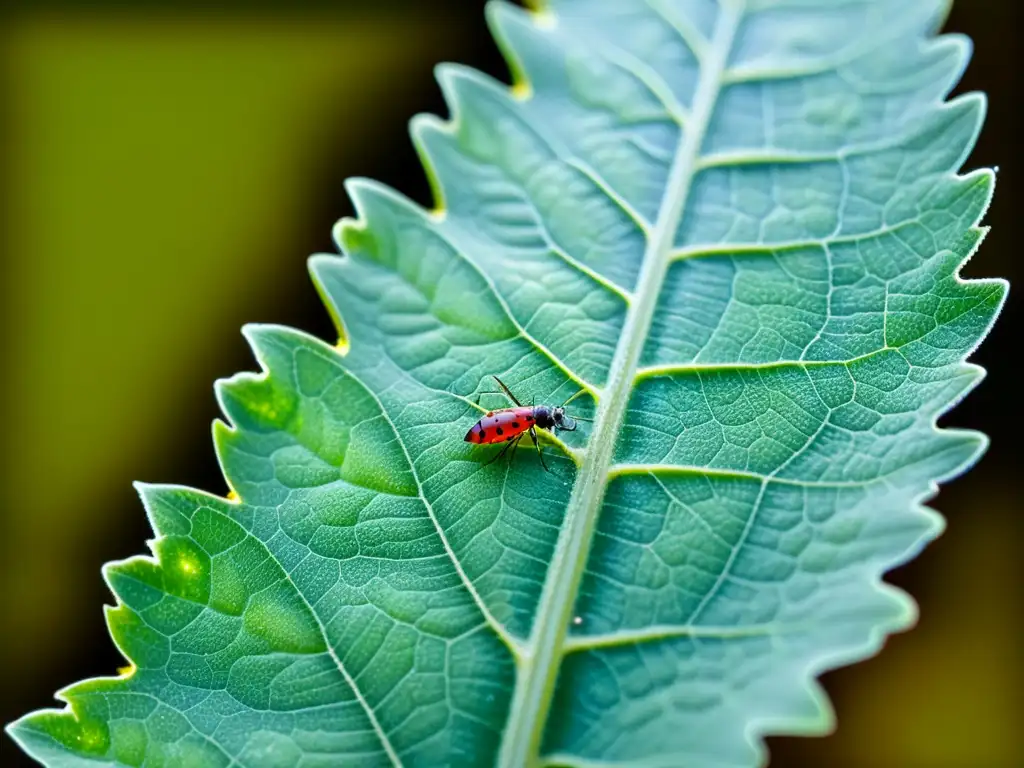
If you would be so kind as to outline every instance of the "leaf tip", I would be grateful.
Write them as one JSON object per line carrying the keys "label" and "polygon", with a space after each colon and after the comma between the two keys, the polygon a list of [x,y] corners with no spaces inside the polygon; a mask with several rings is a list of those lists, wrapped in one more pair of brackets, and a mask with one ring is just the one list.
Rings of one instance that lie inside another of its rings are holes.
{"label": "leaf tip", "polygon": [[[43,764],[54,765],[74,765],[91,763],[94,759],[103,757],[110,748],[110,729],[104,721],[83,712],[75,702],[71,702],[70,707],[63,710],[48,708],[35,711],[5,726],[4,730],[24,752]],[[79,760],[69,759],[69,752],[77,756]]]}
{"label": "leaf tip", "polygon": [[35,757],[39,752],[32,748],[34,743],[39,741],[43,736],[37,727],[33,727],[33,721],[48,714],[52,716],[58,714],[58,710],[48,709],[35,711],[8,723],[4,727],[4,731],[7,735],[25,754]]}

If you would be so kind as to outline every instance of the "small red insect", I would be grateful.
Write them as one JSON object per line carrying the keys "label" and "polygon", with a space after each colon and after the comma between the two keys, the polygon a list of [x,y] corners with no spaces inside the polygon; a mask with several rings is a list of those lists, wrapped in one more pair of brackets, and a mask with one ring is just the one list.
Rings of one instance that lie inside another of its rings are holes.
{"label": "small red insect", "polygon": [[498,377],[493,376],[502,391],[480,394],[504,394],[516,406],[489,412],[475,424],[465,435],[465,441],[480,444],[506,443],[503,449],[484,466],[502,457],[512,447],[513,453],[525,434],[529,433],[537,449],[543,468],[548,471],[535,429],[573,431],[577,429],[577,421],[589,421],[585,419],[568,416],[564,410],[566,405],[586,390],[581,390],[567,400],[560,406],[539,405],[524,406]]}

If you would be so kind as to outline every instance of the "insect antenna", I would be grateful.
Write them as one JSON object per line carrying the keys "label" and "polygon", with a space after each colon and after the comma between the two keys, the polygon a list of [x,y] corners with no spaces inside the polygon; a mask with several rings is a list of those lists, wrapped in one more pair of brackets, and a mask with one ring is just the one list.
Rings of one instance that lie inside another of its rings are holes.
{"label": "insect antenna", "polygon": [[[588,391],[585,389],[581,389],[567,399],[560,407],[563,408],[581,395]],[[575,421],[582,421],[590,423],[594,421],[592,418],[579,417],[571,414],[570,418]]]}
{"label": "insect antenna", "polygon": [[448,388],[436,390],[435,391],[443,393],[471,407],[480,412],[486,413],[488,409],[484,407],[479,403],[480,395],[485,394],[503,394],[499,392],[489,392],[479,393],[475,401],[469,397],[459,394],[450,386]]}
{"label": "insect antenna", "polygon": [[588,391],[585,389],[580,389],[580,390],[563,402],[560,407],[564,408],[564,407],[577,398],[581,395],[586,393]]}
{"label": "insect antenna", "polygon": [[504,394],[517,406],[522,406],[522,404],[511,391],[497,376],[492,374],[492,378],[496,381]]}

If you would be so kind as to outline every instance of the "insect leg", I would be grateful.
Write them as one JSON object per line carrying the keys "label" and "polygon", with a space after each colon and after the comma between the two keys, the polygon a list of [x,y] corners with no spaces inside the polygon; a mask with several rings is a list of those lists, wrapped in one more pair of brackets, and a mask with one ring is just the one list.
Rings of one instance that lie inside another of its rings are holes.
{"label": "insect leg", "polygon": [[519,443],[523,436],[522,432],[521,434],[514,438],[514,440],[510,442],[511,448],[511,453],[509,459],[510,465],[514,460],[514,456]]}
{"label": "insect leg", "polygon": [[512,444],[511,442],[506,442],[500,451],[493,457],[488,461],[481,466],[486,467],[493,463],[499,459],[507,452],[509,448]]}
{"label": "insect leg", "polygon": [[536,430],[531,427],[529,431],[536,447],[541,464],[545,471],[551,472],[546,463],[543,456],[543,452],[540,446],[538,436]]}

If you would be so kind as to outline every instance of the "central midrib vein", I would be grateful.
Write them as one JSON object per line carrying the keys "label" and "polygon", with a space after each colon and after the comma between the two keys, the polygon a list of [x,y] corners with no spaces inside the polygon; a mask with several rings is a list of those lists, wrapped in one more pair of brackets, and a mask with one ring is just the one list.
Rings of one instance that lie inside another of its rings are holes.
{"label": "central midrib vein", "polygon": [[600,401],[586,455],[571,495],[553,560],[545,581],[527,652],[519,660],[517,683],[502,744],[499,764],[507,768],[530,768],[538,763],[541,743],[565,647],[565,641],[607,483],[614,452],[638,366],[639,359],[671,261],[675,237],[683,215],[705,135],[716,104],[726,64],[742,13],[740,0],[722,0],[722,7],[701,73],[689,122],[685,127],[669,175],[666,194],[644,254],[636,291],[611,365],[609,382]]}

